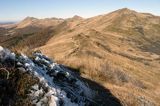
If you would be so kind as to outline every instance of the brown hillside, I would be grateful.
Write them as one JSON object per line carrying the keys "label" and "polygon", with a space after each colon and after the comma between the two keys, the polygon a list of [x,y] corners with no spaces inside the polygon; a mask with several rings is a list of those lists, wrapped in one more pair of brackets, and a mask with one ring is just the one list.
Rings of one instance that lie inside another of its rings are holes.
{"label": "brown hillside", "polygon": [[[158,27],[160,24],[159,17],[148,14],[139,13],[128,9],[123,9],[110,13],[106,15],[98,16],[88,19],[84,20],[79,24],[69,30],[62,31],[62,32],[49,40],[47,44],[39,48],[50,57],[54,57],[59,62],[79,70],[82,74],[82,76],[92,79],[111,89],[116,96],[118,96],[123,103],[129,105],[139,105],[145,103],[149,105],[154,104],[159,104],[159,89],[159,85],[158,80],[160,79],[159,74],[160,64],[159,62],[160,44],[158,43],[160,39],[160,27]],[[141,100],[143,97],[144,101]],[[142,101],[140,103],[137,101]]]}
{"label": "brown hillside", "polygon": [[[160,86],[159,82],[160,78],[160,34],[160,17],[151,14],[145,13],[141,13],[125,8],[110,13],[94,17],[87,19],[83,19],[77,16],[69,19],[54,22],[57,24],[50,25],[50,19],[46,25],[44,20],[40,22],[40,21],[36,19],[32,19],[32,24],[28,23],[28,19],[24,20],[20,25],[22,29],[18,29],[21,33],[24,28],[23,26],[30,28],[31,32],[30,35],[24,36],[16,43],[12,46],[13,41],[15,41],[14,37],[22,35],[22,33],[17,35],[13,34],[10,39],[8,38],[4,39],[0,44],[9,47],[13,47],[20,50],[26,51],[27,49],[31,49],[35,50],[38,49],[42,50],[42,52],[55,59],[55,60],[79,71],[83,77],[88,78],[99,83],[110,90],[114,95],[120,99],[123,105],[132,106],[137,106],[142,105],[151,106],[160,105]],[[42,31],[42,27],[37,27],[42,24],[45,24]],[[26,29],[22,32],[28,31]],[[32,29],[36,29],[36,31]]]}

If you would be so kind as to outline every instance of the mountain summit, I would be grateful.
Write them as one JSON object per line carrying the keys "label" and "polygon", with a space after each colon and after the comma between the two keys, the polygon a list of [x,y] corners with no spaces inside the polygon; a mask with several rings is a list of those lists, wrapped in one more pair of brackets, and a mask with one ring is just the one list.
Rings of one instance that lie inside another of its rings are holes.
{"label": "mountain summit", "polygon": [[116,10],[122,13],[126,13],[137,12],[128,8],[123,8],[118,10]]}
{"label": "mountain summit", "polygon": [[[160,86],[159,82],[160,78],[160,33],[160,17],[147,13],[142,13],[132,10],[124,8],[109,13],[85,19],[82,19],[78,16],[66,19],[39,19],[26,24],[24,24],[22,20],[16,27],[9,29],[2,28],[0,32],[0,45],[17,51],[22,52],[29,54],[30,49],[31,51],[41,50],[45,54],[52,58],[59,63],[69,67],[86,79],[89,79],[101,85],[102,86],[95,86],[95,83],[91,82],[87,82],[91,88],[97,92],[97,98],[103,101],[109,100],[107,102],[112,104],[108,98],[108,93],[110,92],[119,99],[121,103],[127,106],[138,106],[142,105],[153,106],[159,106],[160,102],[159,93]],[[109,89],[107,91],[101,88]]]}

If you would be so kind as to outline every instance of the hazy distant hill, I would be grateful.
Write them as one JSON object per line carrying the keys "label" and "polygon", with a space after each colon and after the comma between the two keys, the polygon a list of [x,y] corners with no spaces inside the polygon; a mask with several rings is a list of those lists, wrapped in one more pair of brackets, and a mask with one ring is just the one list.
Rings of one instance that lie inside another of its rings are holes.
{"label": "hazy distant hill", "polygon": [[1,25],[13,24],[17,22],[0,22],[0,26]]}
{"label": "hazy distant hill", "polygon": [[21,29],[19,28],[32,27],[44,27],[55,26],[61,22],[63,21],[63,19],[53,18],[39,19],[32,17],[28,17],[24,19],[24,20],[19,23],[18,22],[17,28],[18,28]]}
{"label": "hazy distant hill", "polygon": [[[39,48],[44,53],[55,59],[59,62],[73,68],[81,73],[82,76],[90,79],[99,83],[111,91],[115,96],[121,100],[122,104],[129,106],[135,106],[144,105],[149,106],[160,105],[160,86],[159,82],[160,78],[160,17],[147,13],[141,13],[125,8],[114,11],[108,14],[101,15],[86,19],[77,16],[67,19],[38,19],[29,17],[19,23],[13,28],[9,29],[5,32],[6,36],[2,33],[0,36],[0,44],[7,47],[26,52],[30,49],[34,50]],[[99,95],[103,98],[101,94]],[[100,90],[96,88],[98,91]]]}

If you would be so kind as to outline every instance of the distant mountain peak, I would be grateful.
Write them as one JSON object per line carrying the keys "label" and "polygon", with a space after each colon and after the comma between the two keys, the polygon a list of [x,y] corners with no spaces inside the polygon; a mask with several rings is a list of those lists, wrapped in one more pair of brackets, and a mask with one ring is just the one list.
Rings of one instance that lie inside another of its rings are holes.
{"label": "distant mountain peak", "polygon": [[119,10],[123,11],[133,11],[131,9],[127,8],[123,8]]}
{"label": "distant mountain peak", "polygon": [[37,20],[37,18],[33,17],[29,17],[29,16],[24,19],[25,20],[29,21],[33,20]]}
{"label": "distant mountain peak", "polygon": [[81,16],[75,15],[71,18],[74,19],[83,19]]}
{"label": "distant mountain peak", "polygon": [[124,8],[117,10],[117,12],[124,13],[124,14],[137,13],[137,12],[128,8]]}

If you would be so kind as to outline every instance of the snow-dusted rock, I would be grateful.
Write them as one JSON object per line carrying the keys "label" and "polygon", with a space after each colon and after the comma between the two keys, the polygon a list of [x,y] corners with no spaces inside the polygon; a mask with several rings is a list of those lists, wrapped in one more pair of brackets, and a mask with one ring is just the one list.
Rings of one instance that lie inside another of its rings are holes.
{"label": "snow-dusted rock", "polygon": [[10,52],[8,49],[4,49],[4,48],[0,46],[0,59],[2,62],[6,60],[7,59],[13,59],[11,60],[15,59],[15,54]]}
{"label": "snow-dusted rock", "polygon": [[23,72],[28,72],[35,77],[39,79],[39,83],[36,84],[30,88],[30,92],[28,95],[31,99],[33,104],[37,106],[47,106],[45,105],[54,106],[87,106],[93,104],[92,100],[93,94],[93,93],[89,87],[83,82],[79,79],[73,75],[71,71],[63,66],[56,63],[40,52],[37,52],[33,53],[33,57],[31,58],[30,58],[23,54],[19,55],[16,55],[7,49],[4,49],[4,48],[0,46],[0,61],[4,62],[8,60],[9,59],[14,60],[16,67]]}

